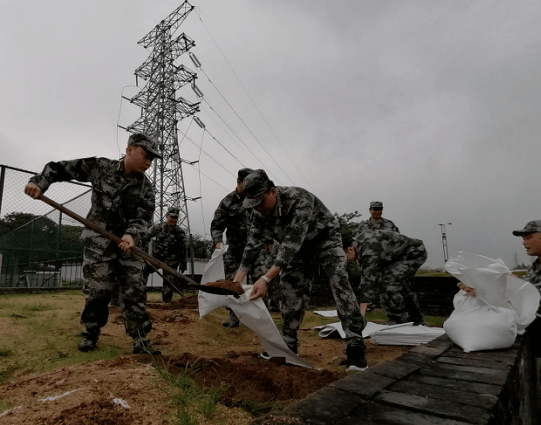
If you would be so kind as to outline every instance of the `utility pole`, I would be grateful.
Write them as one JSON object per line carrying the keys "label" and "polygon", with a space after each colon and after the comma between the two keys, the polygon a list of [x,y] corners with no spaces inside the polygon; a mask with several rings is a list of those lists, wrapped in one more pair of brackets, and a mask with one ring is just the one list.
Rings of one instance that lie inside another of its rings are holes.
{"label": "utility pole", "polygon": [[[195,46],[195,42],[183,33],[173,39],[175,32],[194,8],[189,2],[185,1],[137,43],[152,51],[145,62],[135,70],[136,83],[137,87],[140,79],[147,83],[137,95],[127,100],[141,108],[141,117],[125,129],[130,132],[144,132],[157,140],[163,159],[155,159],[150,170],[150,177],[156,193],[156,208],[154,222],[162,222],[169,207],[177,207],[179,211],[178,225],[186,230],[190,240],[190,247],[193,247],[186,201],[198,199],[186,197],[182,168],[182,161],[179,148],[177,124],[183,119],[191,116],[198,112],[200,102],[192,103],[177,95],[177,90],[190,83],[198,98],[203,95],[195,85],[197,74],[183,65],[176,65],[175,60]],[[193,273],[193,248],[191,253]]]}
{"label": "utility pole", "polygon": [[452,223],[439,223],[441,224],[437,224],[440,226],[442,241],[444,260],[445,264],[447,262],[449,257],[448,253],[447,238],[446,229],[446,225],[452,225]]}

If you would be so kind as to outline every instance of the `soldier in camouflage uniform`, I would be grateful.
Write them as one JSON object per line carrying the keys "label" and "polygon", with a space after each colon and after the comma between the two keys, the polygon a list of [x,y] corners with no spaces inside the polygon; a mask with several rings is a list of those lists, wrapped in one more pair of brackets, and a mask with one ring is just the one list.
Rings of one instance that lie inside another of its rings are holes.
{"label": "soldier in camouflage uniform", "polygon": [[[383,207],[383,203],[380,201],[372,201],[369,208],[370,218],[366,220],[360,221],[357,237],[359,237],[361,233],[363,238],[370,237],[370,233],[376,230],[389,230],[400,233],[398,228],[392,221],[382,217]],[[359,287],[356,293],[362,311],[366,311],[369,305],[375,307],[377,298],[374,298],[374,293],[370,291],[365,291],[363,287]],[[363,252],[357,252],[359,262],[361,270],[361,275],[365,269],[366,270],[372,260],[369,250]],[[366,276],[365,279],[373,283],[373,285],[379,285],[376,281],[378,277],[377,275]]]}
{"label": "soldier in camouflage uniform", "polygon": [[360,227],[366,228],[372,230],[391,230],[395,232],[400,233],[398,227],[390,220],[382,217],[383,207],[383,203],[380,201],[374,201],[370,203],[369,211],[371,216],[370,219],[365,220],[360,222]]}
{"label": "soldier in camouflage uniform", "polygon": [[34,198],[38,198],[52,183],[73,180],[92,183],[91,207],[87,218],[122,239],[118,245],[91,229],[84,229],[81,236],[85,243],[83,270],[84,279],[83,288],[85,299],[85,307],[81,316],[81,321],[84,326],[83,341],[79,344],[78,350],[85,352],[94,350],[102,327],[108,322],[108,304],[111,298],[112,287],[116,282],[120,287],[121,300],[124,305],[123,315],[127,334],[133,338],[133,353],[149,352],[152,348],[146,337],[152,327],[150,318],[145,309],[145,283],[143,279],[143,263],[140,258],[130,253],[132,248],[140,245],[141,236],[145,233],[152,218],[155,207],[155,197],[152,185],[144,173],[150,166],[153,159],[160,156],[156,143],[146,135],[139,133],[130,135],[125,156],[119,160],[95,157],[48,163],[40,174],[32,177],[25,188],[25,193]]}
{"label": "soldier in camouflage uniform", "polygon": [[[237,185],[236,189],[223,198],[216,209],[211,225],[211,236],[216,249],[220,249],[224,246],[223,241],[224,231],[227,241],[228,249],[223,258],[225,274],[226,278],[231,279],[237,270],[240,263],[246,242],[248,216],[246,211],[243,207],[243,201],[245,197],[243,191],[243,179],[254,170],[247,168],[238,170]],[[239,320],[231,309],[228,308],[230,317],[222,324],[227,327],[235,327],[239,326]]]}
{"label": "soldier in camouflage uniform", "polygon": [[[527,274],[524,278],[534,285],[541,294],[541,220],[535,220],[527,223],[522,230],[513,231],[513,235],[522,237],[524,246],[528,255],[537,257],[533,263],[529,268]],[[527,327],[527,331],[532,335],[531,339],[533,350],[537,357],[541,357],[541,302],[536,314],[536,319]]]}
{"label": "soldier in camouflage uniform", "polygon": [[[142,244],[146,249],[151,239],[155,239],[152,250],[152,256],[168,265],[175,270],[179,269],[182,274],[186,269],[186,235],[183,229],[177,226],[179,212],[179,208],[171,207],[166,214],[166,219],[164,223],[159,223],[151,226],[142,239]],[[167,281],[168,276],[172,276],[164,270],[163,276],[165,277],[162,288],[162,301],[169,304],[172,300],[173,294],[173,290],[171,286]],[[156,269],[150,265],[146,265],[144,271],[144,279],[147,283],[149,275]]]}
{"label": "soldier in camouflage uniform", "polygon": [[416,292],[413,288],[413,280],[416,272],[426,260],[427,256],[425,246],[421,240],[413,239],[389,230],[374,230],[368,233],[361,230],[356,237],[354,243],[359,258],[369,258],[363,265],[361,287],[363,294],[370,299],[378,298],[389,319],[389,324],[411,322],[417,325],[424,324],[423,317],[419,309]]}
{"label": "soldier in camouflage uniform", "polygon": [[297,331],[302,321],[310,295],[314,275],[319,265],[329,279],[339,316],[346,334],[347,366],[349,370],[363,370],[367,367],[362,332],[366,323],[359,311],[354,293],[349,282],[345,267],[345,261],[338,221],[317,197],[304,189],[296,187],[276,187],[263,170],[257,170],[245,177],[244,186],[245,199],[244,206],[254,211],[246,245],[239,270],[234,280],[240,282],[252,268],[266,240],[276,240],[278,244],[273,265],[270,270],[255,282],[252,292],[251,298],[256,299],[266,294],[269,281],[281,273],[280,294],[282,321],[282,336],[289,348],[296,353],[298,349]]}

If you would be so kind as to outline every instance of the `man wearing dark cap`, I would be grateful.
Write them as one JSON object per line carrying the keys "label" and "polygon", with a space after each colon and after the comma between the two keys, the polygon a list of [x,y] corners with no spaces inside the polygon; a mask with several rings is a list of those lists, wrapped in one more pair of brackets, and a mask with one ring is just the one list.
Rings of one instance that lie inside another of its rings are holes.
{"label": "man wearing dark cap", "polygon": [[[522,230],[517,230],[513,231],[514,236],[522,236],[524,246],[528,255],[537,257],[528,270],[527,274],[524,278],[534,285],[541,294],[541,220],[535,220],[527,223]],[[536,319],[527,327],[527,331],[532,335],[531,339],[534,351],[537,357],[541,357],[541,303],[536,314]]]}
{"label": "man wearing dark cap", "polygon": [[393,231],[399,233],[398,227],[390,220],[382,217],[383,207],[383,203],[380,201],[372,201],[369,208],[370,218],[361,222],[361,226],[365,226],[370,229],[385,230],[385,229]]}
{"label": "man wearing dark cap", "polygon": [[152,352],[150,344],[146,337],[152,326],[150,318],[145,309],[145,283],[143,279],[143,261],[130,252],[136,246],[141,247],[141,238],[147,230],[155,209],[155,197],[152,185],[144,173],[150,166],[155,157],[162,158],[157,144],[148,135],[137,133],[129,136],[125,156],[118,160],[94,157],[48,163],[40,174],[33,176],[25,188],[25,194],[37,199],[52,183],[73,180],[92,183],[91,208],[86,218],[122,239],[118,245],[91,229],[84,229],[81,236],[85,243],[83,270],[83,292],[85,296],[85,307],[81,316],[81,321],[85,328],[82,341],[77,348],[85,352],[95,350],[101,329],[108,321],[108,306],[114,285],[118,284],[120,288],[120,297],[124,307],[123,313],[126,331],[133,339],[133,353]]}
{"label": "man wearing dark cap", "polygon": [[286,344],[294,353],[298,353],[298,341],[297,332],[303,318],[310,295],[314,275],[319,265],[329,280],[341,322],[346,335],[347,370],[366,370],[365,345],[361,334],[366,322],[360,313],[354,293],[348,280],[340,230],[338,221],[319,199],[307,190],[297,187],[276,187],[264,170],[259,169],[248,175],[244,180],[245,207],[254,210],[247,242],[239,269],[235,277],[235,281],[241,282],[254,265],[265,241],[271,238],[279,242],[272,267],[256,281],[252,289],[251,298],[255,299],[266,295],[268,283],[280,273],[281,278],[280,293],[282,320],[282,335]]}
{"label": "man wearing dark cap", "polygon": [[361,270],[361,283],[359,287],[355,289],[361,305],[361,310],[366,310],[369,304],[376,305],[378,298],[373,289],[379,286],[380,273],[369,273],[369,270],[374,270],[373,265],[377,255],[371,248],[379,243],[378,230],[388,230],[394,232],[399,233],[399,229],[392,221],[382,217],[383,207],[383,202],[379,201],[372,201],[369,208],[370,218],[360,222],[358,232],[355,237],[357,242],[355,247],[357,251],[357,255]]}
{"label": "man wearing dark cap", "polygon": [[[247,213],[242,204],[245,197],[243,191],[243,182],[245,177],[254,170],[247,168],[238,170],[237,185],[235,190],[231,192],[222,199],[214,213],[214,217],[211,223],[211,236],[216,250],[223,248],[224,244],[223,238],[225,233],[228,249],[224,256],[224,269],[226,278],[232,278],[240,263],[246,242],[247,228]],[[228,309],[230,314],[229,318],[222,324],[227,327],[235,327],[239,326],[239,320],[232,310]]]}
{"label": "man wearing dark cap", "polygon": [[[165,263],[175,270],[178,269],[181,273],[185,271],[186,267],[186,235],[184,230],[177,225],[180,210],[176,207],[172,207],[167,210],[165,222],[152,225],[143,238],[142,244],[146,249],[153,238],[152,255],[157,259]],[[173,290],[167,280],[169,273],[164,271],[164,278],[162,289],[162,299],[164,303],[171,303],[173,296]],[[146,283],[149,275],[155,270],[151,265],[146,265],[144,272],[144,277]]]}

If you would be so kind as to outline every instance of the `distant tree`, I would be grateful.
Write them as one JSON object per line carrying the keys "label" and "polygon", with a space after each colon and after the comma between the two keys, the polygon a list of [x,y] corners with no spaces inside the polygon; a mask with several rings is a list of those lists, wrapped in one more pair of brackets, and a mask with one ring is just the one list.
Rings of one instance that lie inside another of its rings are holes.
{"label": "distant tree", "polygon": [[344,213],[340,215],[337,213],[334,214],[339,223],[342,236],[343,239],[352,240],[358,231],[360,227],[360,222],[352,221],[355,219],[361,217],[362,214],[359,214],[358,211],[348,213]]}
{"label": "distant tree", "polygon": [[55,246],[58,227],[56,223],[47,217],[43,216],[39,216],[29,213],[16,212],[6,215],[0,222],[0,236],[3,241],[3,245],[7,244],[14,248],[37,249],[49,250]]}
{"label": "distant tree", "polygon": [[78,252],[82,253],[84,249],[84,241],[80,240],[80,236],[84,228],[85,227],[79,226],[67,225],[63,225],[61,231],[61,244],[59,248],[63,251]]}
{"label": "distant tree", "polygon": [[58,254],[62,251],[67,252],[70,257],[74,255],[82,255],[83,245],[79,238],[83,228],[79,226],[63,225],[59,234],[59,225],[46,216],[39,216],[29,213],[15,212],[7,215],[0,221],[0,248],[4,250],[10,250],[12,254],[16,253],[19,262],[36,262],[56,260],[66,256],[66,253]]}

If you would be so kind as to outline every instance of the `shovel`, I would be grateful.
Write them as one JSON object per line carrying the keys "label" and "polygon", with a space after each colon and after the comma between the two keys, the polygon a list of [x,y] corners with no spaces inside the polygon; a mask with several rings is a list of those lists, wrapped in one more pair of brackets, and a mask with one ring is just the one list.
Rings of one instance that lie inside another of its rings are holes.
{"label": "shovel", "polygon": [[[231,295],[238,296],[238,293],[226,288],[216,287],[201,285],[164,263],[160,261],[136,247],[134,247],[130,252],[140,257],[157,269],[161,269],[173,275],[179,281],[181,285],[186,286],[192,289],[219,295]],[[121,238],[107,231],[88,219],[82,217],[60,204],[41,194],[38,198],[42,201],[81,223],[117,244],[121,242]],[[181,291],[170,281],[173,279],[168,279],[169,285],[178,293],[182,295]]]}

